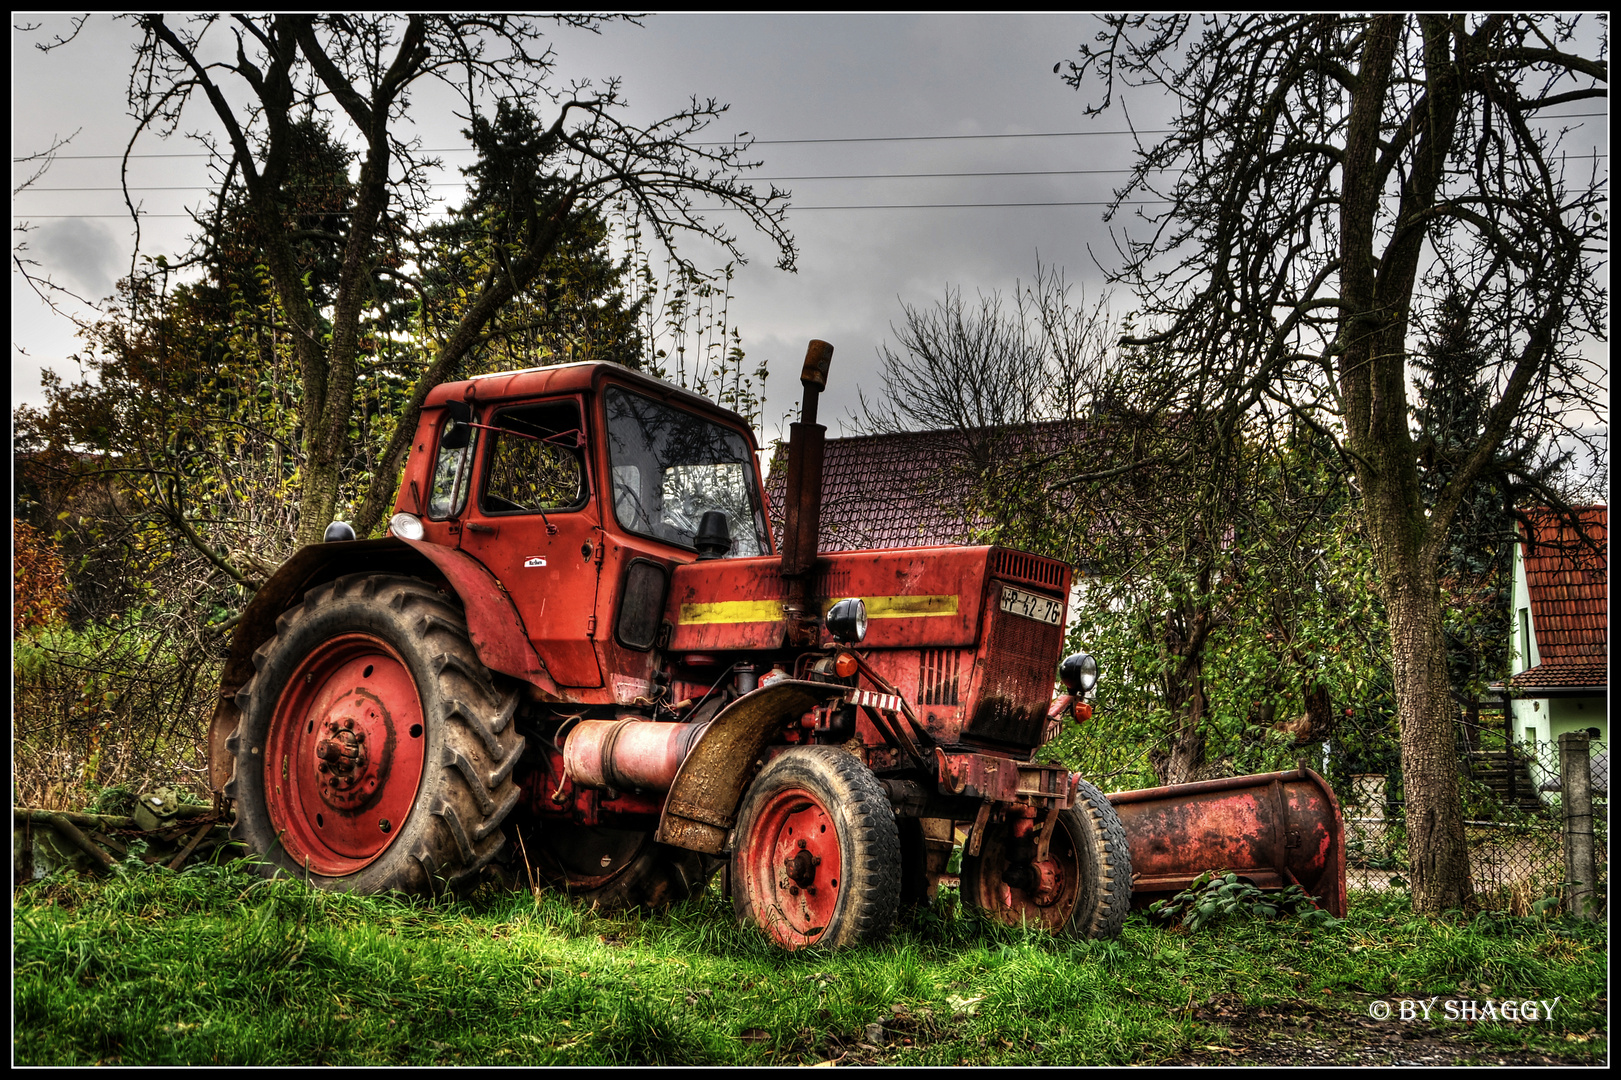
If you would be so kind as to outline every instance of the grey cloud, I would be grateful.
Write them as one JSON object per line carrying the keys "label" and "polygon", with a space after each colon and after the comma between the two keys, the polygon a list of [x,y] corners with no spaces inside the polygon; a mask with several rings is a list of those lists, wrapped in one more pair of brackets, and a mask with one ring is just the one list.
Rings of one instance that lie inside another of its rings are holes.
{"label": "grey cloud", "polygon": [[62,219],[43,224],[33,233],[31,244],[47,271],[60,276],[64,283],[79,290],[90,301],[111,295],[124,255],[117,239],[111,230],[98,222],[79,219]]}

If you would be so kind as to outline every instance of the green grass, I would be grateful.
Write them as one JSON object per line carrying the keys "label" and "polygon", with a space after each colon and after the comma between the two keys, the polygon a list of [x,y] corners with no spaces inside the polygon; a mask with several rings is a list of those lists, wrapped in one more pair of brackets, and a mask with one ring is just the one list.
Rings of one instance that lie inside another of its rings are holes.
{"label": "green grass", "polygon": [[[133,872],[105,882],[67,877],[24,887],[15,894],[14,1061],[24,1064],[735,1064],[861,1062],[908,1064],[1114,1064],[1201,1060],[1287,1034],[1286,1044],[1351,1047],[1357,1038],[1401,1038],[1392,1025],[1368,1027],[1370,999],[1429,996],[1564,999],[1552,1024],[1436,1025],[1429,1033],[1472,1056],[1541,1050],[1572,1062],[1604,1059],[1606,938],[1602,927],[1497,916],[1435,921],[1412,917],[1401,894],[1358,898],[1339,929],[1312,932],[1293,923],[1239,923],[1191,934],[1132,917],[1118,942],[1072,942],[989,924],[946,901],[909,917],[883,945],[837,952],[781,953],[732,919],[729,905],[713,894],[652,915],[601,916],[554,897],[485,893],[469,902],[437,905],[317,893],[290,881],[268,882],[237,865]],[[881,1046],[868,1042],[868,1024],[886,1027]]]}

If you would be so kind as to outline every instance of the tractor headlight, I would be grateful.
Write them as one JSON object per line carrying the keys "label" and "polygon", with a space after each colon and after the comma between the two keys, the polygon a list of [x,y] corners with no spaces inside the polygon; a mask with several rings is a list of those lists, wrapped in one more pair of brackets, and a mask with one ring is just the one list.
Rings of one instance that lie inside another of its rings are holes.
{"label": "tractor headlight", "polygon": [[830,634],[838,641],[848,644],[860,643],[864,639],[868,621],[864,602],[859,598],[840,600],[826,613],[825,624]]}
{"label": "tractor headlight", "polygon": [[1072,693],[1083,696],[1091,690],[1098,681],[1099,671],[1097,662],[1090,654],[1076,653],[1066,658],[1061,664],[1059,670],[1060,679]]}
{"label": "tractor headlight", "polygon": [[397,537],[410,540],[422,540],[425,535],[423,524],[419,518],[409,513],[402,512],[394,515],[390,520],[389,527],[391,532]]}

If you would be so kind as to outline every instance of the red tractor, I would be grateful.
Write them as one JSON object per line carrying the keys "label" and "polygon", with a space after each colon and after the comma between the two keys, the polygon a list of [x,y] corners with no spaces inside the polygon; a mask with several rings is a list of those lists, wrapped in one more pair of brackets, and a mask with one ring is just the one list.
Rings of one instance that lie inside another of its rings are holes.
{"label": "red tractor", "polygon": [[426,401],[386,539],[330,542],[300,549],[254,597],[235,635],[210,736],[212,785],[235,804],[234,834],[277,872],[329,889],[425,894],[468,887],[485,874],[541,879],[605,906],[656,905],[699,891],[720,865],[736,909],[786,947],[851,944],[886,933],[901,906],[931,896],[962,829],[961,896],[994,918],[1087,937],[1118,934],[1132,897],[1131,855],[1115,808],[1094,786],[1035,756],[1096,681],[1090,657],[1070,657],[1063,669],[1072,694],[1053,698],[1072,570],[1062,562],[998,547],[936,547],[817,554],[824,428],[814,420],[833,347],[813,341],[805,365],[803,422],[792,425],[782,551],[774,547],[751,429],[740,417],[669,383],[611,364],[573,364],[485,376],[436,388]]}

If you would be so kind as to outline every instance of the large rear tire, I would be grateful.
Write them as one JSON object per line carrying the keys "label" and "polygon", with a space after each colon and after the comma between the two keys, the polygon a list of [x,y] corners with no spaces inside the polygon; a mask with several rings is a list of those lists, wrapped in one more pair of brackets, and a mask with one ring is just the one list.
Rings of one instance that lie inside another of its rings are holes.
{"label": "large rear tire", "polygon": [[1110,801],[1092,785],[1079,780],[1075,806],[1059,813],[1046,860],[1038,860],[1035,836],[1015,837],[1005,822],[987,827],[978,856],[963,855],[960,879],[962,900],[998,921],[1012,925],[1035,924],[1057,934],[1087,938],[1118,937],[1130,906],[1132,870],[1124,829]]}
{"label": "large rear tire", "polygon": [[225,744],[235,768],[224,793],[236,803],[234,835],[260,857],[266,874],[292,874],[326,890],[429,895],[468,889],[506,842],[501,827],[521,796],[511,775],[525,745],[513,722],[519,692],[484,669],[471,645],[462,612],[437,590],[418,579],[384,574],[354,574],[317,586],[277,619],[277,634],[253,654],[256,673],[236,696],[242,719]]}
{"label": "large rear tire", "polygon": [[861,761],[839,747],[804,746],[787,749],[767,763],[751,784],[739,809],[731,867],[732,902],[740,920],[757,923],[781,946],[790,950],[813,944],[839,947],[877,939],[888,933],[896,919],[901,887],[901,851],[895,816],[883,787]]}

